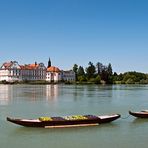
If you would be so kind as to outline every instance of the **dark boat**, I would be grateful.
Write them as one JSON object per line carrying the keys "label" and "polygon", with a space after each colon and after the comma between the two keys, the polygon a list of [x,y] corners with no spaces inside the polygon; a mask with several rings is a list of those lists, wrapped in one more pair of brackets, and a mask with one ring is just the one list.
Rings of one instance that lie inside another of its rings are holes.
{"label": "dark boat", "polygon": [[115,120],[121,117],[120,116],[119,114],[114,114],[112,115],[97,116],[93,115],[76,115],[72,116],[58,117],[41,117],[37,119],[15,119],[7,117],[7,121],[12,122],[12,123],[27,127],[40,127],[47,128],[64,127],[69,127],[84,126],[99,125],[97,124],[107,123]]}
{"label": "dark boat", "polygon": [[135,117],[142,118],[148,118],[148,110],[142,110],[144,111],[136,112],[129,111],[129,114]]}

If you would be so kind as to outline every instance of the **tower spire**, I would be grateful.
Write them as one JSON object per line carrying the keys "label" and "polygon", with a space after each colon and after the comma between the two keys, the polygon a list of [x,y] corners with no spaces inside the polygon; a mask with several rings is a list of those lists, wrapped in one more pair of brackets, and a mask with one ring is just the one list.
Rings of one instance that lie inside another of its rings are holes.
{"label": "tower spire", "polygon": [[48,64],[48,68],[51,67],[51,61],[49,56]]}

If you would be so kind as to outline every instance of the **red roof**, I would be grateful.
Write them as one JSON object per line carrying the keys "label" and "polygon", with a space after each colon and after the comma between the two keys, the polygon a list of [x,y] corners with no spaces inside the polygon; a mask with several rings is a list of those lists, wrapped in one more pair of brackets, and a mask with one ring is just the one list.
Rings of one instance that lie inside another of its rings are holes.
{"label": "red roof", "polygon": [[[4,67],[6,69],[10,69],[13,64],[17,63],[18,64],[16,61],[12,61],[8,62],[2,63],[4,64],[0,67]],[[19,70],[19,67],[18,68]]]}
{"label": "red roof", "polygon": [[28,69],[29,70],[38,68],[39,64],[29,64],[27,65],[21,65],[21,69]]}
{"label": "red roof", "polygon": [[5,62],[3,65],[6,69],[12,67],[10,66],[14,63],[10,62]]}
{"label": "red roof", "polygon": [[46,69],[48,70],[46,71],[51,72],[60,72],[60,69],[56,67],[52,66]]}

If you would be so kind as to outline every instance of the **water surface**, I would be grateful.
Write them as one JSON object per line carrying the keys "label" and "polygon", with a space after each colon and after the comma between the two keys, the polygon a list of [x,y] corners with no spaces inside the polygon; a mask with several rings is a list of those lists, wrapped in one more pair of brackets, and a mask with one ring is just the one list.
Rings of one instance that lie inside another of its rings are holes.
{"label": "water surface", "polygon": [[[148,135],[148,119],[137,119],[131,116],[128,117],[128,110],[132,110],[137,111],[144,109],[148,109],[148,85],[109,85],[105,86],[99,85],[0,85],[0,144],[2,148],[14,148],[18,147],[25,148],[53,148],[51,147],[60,148],[77,148],[75,147],[88,148],[92,147],[95,148],[108,148],[106,147],[115,148],[147,148],[148,143],[147,139]],[[120,113],[122,116],[122,118],[108,124],[103,124],[98,126],[88,127],[54,129],[32,128],[28,128],[15,125],[6,121],[7,116],[13,117],[28,118],[37,118],[41,116],[59,116],[79,114],[91,114],[98,115],[111,114],[114,113]]]}

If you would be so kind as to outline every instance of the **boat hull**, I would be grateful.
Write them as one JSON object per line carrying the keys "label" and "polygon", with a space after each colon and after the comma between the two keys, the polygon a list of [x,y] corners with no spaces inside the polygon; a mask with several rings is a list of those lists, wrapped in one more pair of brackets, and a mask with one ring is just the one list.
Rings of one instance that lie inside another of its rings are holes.
{"label": "boat hull", "polygon": [[61,120],[45,121],[41,121],[37,119],[33,120],[35,119],[15,119],[7,117],[7,121],[12,122],[12,123],[27,127],[45,127],[43,128],[48,127],[65,127],[82,126],[86,126],[97,125],[99,124],[111,122],[121,117],[120,116],[119,114],[115,114],[115,115],[95,117],[93,118],[84,119],[78,120]]}
{"label": "boat hull", "polygon": [[135,117],[140,118],[148,118],[148,112],[147,111],[135,112],[129,111],[129,114]]}

